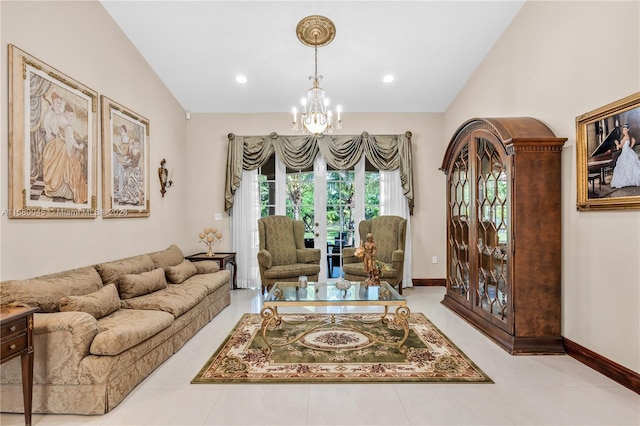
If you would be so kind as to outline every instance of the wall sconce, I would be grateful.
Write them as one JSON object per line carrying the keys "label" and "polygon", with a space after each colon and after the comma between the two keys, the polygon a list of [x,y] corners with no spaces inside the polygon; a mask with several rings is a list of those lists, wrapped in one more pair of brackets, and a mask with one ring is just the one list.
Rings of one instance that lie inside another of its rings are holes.
{"label": "wall sconce", "polygon": [[161,186],[160,190],[163,198],[167,188],[173,187],[173,179],[172,181],[173,170],[172,168],[171,175],[169,176],[167,168],[165,166],[167,160],[163,159],[160,164],[160,166],[158,169],[158,173]]}

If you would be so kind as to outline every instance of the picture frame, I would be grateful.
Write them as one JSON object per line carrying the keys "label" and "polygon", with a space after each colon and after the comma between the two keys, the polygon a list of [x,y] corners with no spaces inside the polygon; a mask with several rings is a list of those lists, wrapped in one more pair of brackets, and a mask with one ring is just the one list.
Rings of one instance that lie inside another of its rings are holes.
{"label": "picture frame", "polygon": [[76,218],[91,219],[96,217],[97,183],[98,93],[94,90],[9,43],[8,48],[9,82],[9,218],[32,219],[69,219]]}
{"label": "picture frame", "polygon": [[[640,91],[592,111],[576,117],[577,195],[577,207],[578,211],[640,209]],[[625,145],[625,140],[630,140]]]}
{"label": "picture frame", "polygon": [[148,217],[150,213],[150,201],[149,120],[137,113],[103,95],[101,96],[102,126],[102,183],[103,187],[102,218],[119,218]]}

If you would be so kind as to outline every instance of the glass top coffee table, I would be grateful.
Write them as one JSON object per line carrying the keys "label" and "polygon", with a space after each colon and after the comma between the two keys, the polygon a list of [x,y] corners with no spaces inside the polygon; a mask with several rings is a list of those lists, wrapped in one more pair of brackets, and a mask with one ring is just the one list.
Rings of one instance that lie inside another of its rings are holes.
{"label": "glass top coffee table", "polygon": [[[382,344],[396,348],[403,353],[407,350],[404,344],[408,336],[409,330],[408,319],[410,312],[405,299],[391,286],[383,280],[379,286],[366,285],[361,282],[330,281],[325,283],[309,282],[306,288],[299,288],[297,282],[276,282],[264,298],[263,307],[260,314],[262,319],[261,331],[264,342],[267,346],[264,350],[265,354],[270,354],[274,348],[288,345],[321,328],[329,328],[338,323],[344,328],[352,329],[367,336],[371,342]],[[384,308],[384,312],[378,315],[362,315],[358,321],[344,321],[334,313],[328,313],[313,321],[290,319],[285,320],[278,311],[278,307],[309,307],[328,306],[332,307],[349,306],[379,306]],[[267,331],[278,328],[283,323],[306,324],[301,329],[300,334],[284,342],[270,342],[267,338]],[[383,340],[375,334],[369,333],[362,325],[380,323],[388,326],[392,325],[403,328],[404,336],[400,339]],[[388,315],[390,307],[396,307],[395,314],[392,319]],[[346,283],[348,288],[337,287]]]}

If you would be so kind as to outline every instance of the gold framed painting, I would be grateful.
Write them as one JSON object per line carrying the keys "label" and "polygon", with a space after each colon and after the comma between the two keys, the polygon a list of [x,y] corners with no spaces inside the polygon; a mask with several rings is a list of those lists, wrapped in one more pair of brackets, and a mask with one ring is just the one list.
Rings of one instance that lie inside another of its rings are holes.
{"label": "gold framed painting", "polygon": [[106,218],[148,217],[150,213],[149,148],[149,120],[109,98],[102,96],[101,101],[102,121],[102,171],[103,193],[102,216]]}
{"label": "gold framed painting", "polygon": [[577,207],[579,211],[626,209],[640,209],[640,92],[634,94],[577,117],[576,122],[577,184]]}
{"label": "gold framed painting", "polygon": [[13,45],[8,45],[9,78],[9,208],[8,217],[15,218],[95,218],[96,214],[97,171],[98,93]]}

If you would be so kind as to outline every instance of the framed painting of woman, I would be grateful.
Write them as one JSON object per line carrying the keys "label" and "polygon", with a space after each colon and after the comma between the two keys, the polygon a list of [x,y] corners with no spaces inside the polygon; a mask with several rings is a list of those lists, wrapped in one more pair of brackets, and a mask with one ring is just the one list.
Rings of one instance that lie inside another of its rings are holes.
{"label": "framed painting of woman", "polygon": [[97,185],[97,141],[98,103],[97,92],[12,45],[9,45],[9,174],[10,195],[8,217],[13,218],[92,218],[96,217]]}
{"label": "framed painting of woman", "polygon": [[101,100],[102,122],[102,155],[103,207],[102,216],[106,218],[139,217],[146,217],[150,216],[149,183],[149,121],[140,115],[118,103],[102,95]]}
{"label": "framed painting of woman", "polygon": [[640,92],[627,97],[580,116],[576,118],[577,135],[576,140],[577,164],[577,207],[580,211],[614,209],[640,209]]}

